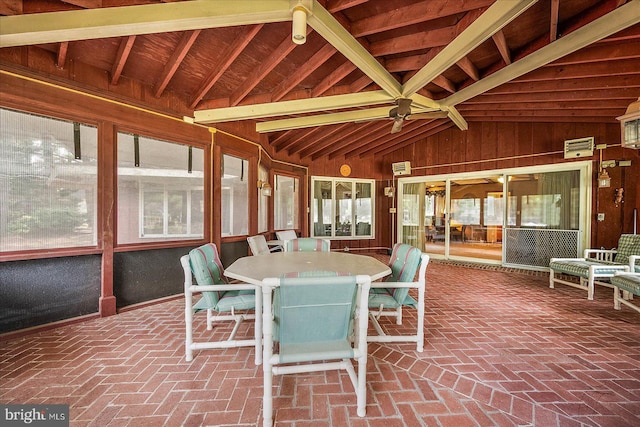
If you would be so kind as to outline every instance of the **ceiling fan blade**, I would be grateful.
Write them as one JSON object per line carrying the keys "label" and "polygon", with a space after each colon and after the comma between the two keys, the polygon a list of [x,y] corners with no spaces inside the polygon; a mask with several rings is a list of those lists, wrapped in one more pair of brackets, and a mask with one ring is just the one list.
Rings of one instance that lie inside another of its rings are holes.
{"label": "ceiling fan blade", "polygon": [[406,118],[412,120],[423,119],[434,119],[445,118],[448,116],[448,112],[444,111],[434,111],[432,112],[427,112],[411,114]]}
{"label": "ceiling fan blade", "polygon": [[402,129],[403,118],[398,118],[396,119],[395,119],[390,133],[392,134],[395,133],[400,132]]}

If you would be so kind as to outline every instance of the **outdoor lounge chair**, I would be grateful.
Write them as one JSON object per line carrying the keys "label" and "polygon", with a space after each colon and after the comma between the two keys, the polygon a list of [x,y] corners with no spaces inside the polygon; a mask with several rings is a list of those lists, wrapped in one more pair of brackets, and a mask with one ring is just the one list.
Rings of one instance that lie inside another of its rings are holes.
{"label": "outdoor lounge chair", "polygon": [[[261,298],[260,294],[255,291],[255,285],[244,283],[236,283],[228,284],[224,275],[224,270],[215,244],[209,243],[191,251],[180,259],[184,271],[185,313],[185,327],[186,331],[185,346],[185,354],[187,362],[193,360],[193,350],[250,346],[256,347],[256,364],[260,363],[261,353],[261,338],[259,325],[257,325],[254,339],[235,340],[235,336],[242,321],[249,319],[255,319],[255,313],[247,312],[255,309]],[[212,331],[214,322],[234,321],[235,325],[226,341],[193,342],[193,314],[206,310],[207,316],[207,330]],[[193,296],[199,293],[203,296],[194,304]],[[193,276],[198,284],[193,284]]]}
{"label": "outdoor lounge chair", "polygon": [[[367,297],[371,280],[369,276],[363,275],[353,276],[327,275],[308,277],[309,273],[305,273],[303,277],[265,278],[262,286],[264,305],[264,344],[263,365],[264,373],[263,424],[267,427],[273,424],[273,407],[272,390],[273,375],[334,370],[346,370],[355,389],[358,415],[362,417],[366,412],[366,382],[367,344],[366,339],[368,319],[367,314]],[[357,373],[350,359],[356,359],[358,367]],[[274,345],[277,341],[278,347],[274,353]]]}
{"label": "outdoor lounge chair", "polygon": [[[586,290],[588,295],[588,299],[592,300],[594,296],[594,284],[611,287],[610,280],[616,272],[629,271],[630,256],[640,255],[640,235],[622,234],[619,240],[617,248],[608,250],[600,249],[585,249],[583,258],[551,258],[549,266],[550,271],[549,284],[550,288],[554,288],[555,284],[558,283]],[[579,282],[577,283],[558,277],[559,274],[579,277]]]}
{"label": "outdoor lounge chair", "polygon": [[621,304],[623,304],[639,312],[640,312],[640,305],[634,304],[631,302],[634,296],[640,296],[640,256],[630,256],[630,272],[616,272],[614,276],[611,279],[611,283],[614,288],[614,307],[617,311],[621,309]]}
{"label": "outdoor lounge chair", "polygon": [[[424,343],[424,310],[425,278],[427,266],[429,262],[429,256],[418,249],[407,244],[396,243],[393,249],[389,265],[393,273],[382,282],[372,282],[369,300],[369,316],[378,335],[368,335],[368,342],[416,342],[416,348],[419,352],[423,351]],[[416,326],[416,332],[412,335],[390,334],[384,331],[379,322],[381,316],[396,317],[396,325],[402,325],[402,314],[403,306],[417,309]],[[410,296],[408,291],[413,288],[417,289],[418,297],[417,301]],[[416,271],[419,276],[415,282]]]}

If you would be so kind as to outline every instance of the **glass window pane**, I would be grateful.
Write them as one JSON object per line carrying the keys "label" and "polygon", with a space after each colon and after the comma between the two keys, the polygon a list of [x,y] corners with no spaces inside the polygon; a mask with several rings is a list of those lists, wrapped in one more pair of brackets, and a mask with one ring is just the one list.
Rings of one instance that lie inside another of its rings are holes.
{"label": "glass window pane", "polygon": [[330,237],[332,234],[332,214],[332,182],[324,180],[313,180],[313,235],[318,237],[325,236]]}
{"label": "glass window pane", "polygon": [[[509,201],[509,224],[518,227],[541,227],[555,229],[574,230],[578,228],[579,220],[579,203],[574,203],[579,193],[579,182],[580,172],[576,170],[567,171],[520,175],[512,175],[508,183]],[[512,211],[515,212],[515,221],[511,219]]]}
{"label": "glass window pane", "polygon": [[356,182],[356,197],[354,209],[355,211],[356,231],[356,236],[367,236],[371,235],[372,223],[372,200],[371,193],[372,191],[370,183],[360,183]]}
{"label": "glass window pane", "polygon": [[[0,108],[0,230],[0,251],[13,251],[93,246],[97,245],[96,217],[97,195],[97,128],[89,126]],[[75,145],[79,145],[80,151],[76,154]]]}
{"label": "glass window pane", "polygon": [[352,203],[353,187],[352,182],[336,181],[335,186],[336,212],[335,213],[336,236],[351,236],[352,220]]}
{"label": "glass window pane", "polygon": [[275,175],[274,180],[275,185],[274,194],[274,227],[276,230],[295,229],[299,228],[299,187],[298,178],[279,175]]}
{"label": "glass window pane", "polygon": [[232,236],[247,235],[248,231],[248,161],[240,158],[228,155],[223,156],[222,199],[222,236]]}
{"label": "glass window pane", "polygon": [[[203,149],[125,133],[118,133],[118,244],[183,239],[196,239],[204,237],[204,153]],[[191,150],[191,172],[189,168],[189,154]]]}

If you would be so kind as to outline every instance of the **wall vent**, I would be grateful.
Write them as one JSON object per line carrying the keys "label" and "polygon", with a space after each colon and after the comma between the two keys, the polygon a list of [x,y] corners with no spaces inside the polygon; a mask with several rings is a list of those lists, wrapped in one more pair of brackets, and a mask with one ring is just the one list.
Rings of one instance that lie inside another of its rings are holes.
{"label": "wall vent", "polygon": [[583,157],[588,157],[593,156],[594,148],[594,137],[586,137],[582,138],[564,141],[564,159]]}
{"label": "wall vent", "polygon": [[410,175],[411,173],[411,168],[410,163],[409,161],[405,161],[403,162],[393,163],[392,166],[393,175],[396,176],[406,175]]}

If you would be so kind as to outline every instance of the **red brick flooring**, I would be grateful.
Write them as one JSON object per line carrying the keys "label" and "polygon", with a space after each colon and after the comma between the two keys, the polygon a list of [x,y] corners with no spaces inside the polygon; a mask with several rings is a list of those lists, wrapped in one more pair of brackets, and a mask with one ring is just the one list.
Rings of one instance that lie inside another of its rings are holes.
{"label": "red brick flooring", "polygon": [[[427,270],[426,332],[424,353],[417,353],[411,344],[369,344],[367,417],[358,418],[349,378],[335,372],[287,375],[274,378],[275,426],[453,426],[640,426],[640,315],[627,307],[615,312],[610,288],[597,287],[595,301],[586,301],[586,292],[565,286],[549,289],[546,275],[513,271],[488,271],[432,262]],[[194,361],[185,363],[183,345],[183,300],[174,300],[110,317],[84,322],[0,343],[0,403],[70,403],[71,426],[251,426],[261,424],[262,366],[255,366],[252,348],[196,351]],[[412,325],[414,312],[406,309],[405,325]],[[246,323],[239,335],[251,335],[252,324]],[[203,321],[196,334],[207,335]]]}

